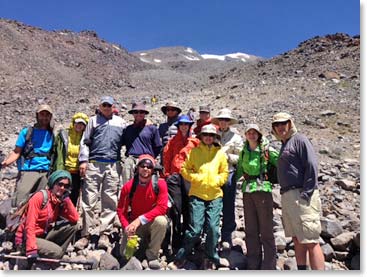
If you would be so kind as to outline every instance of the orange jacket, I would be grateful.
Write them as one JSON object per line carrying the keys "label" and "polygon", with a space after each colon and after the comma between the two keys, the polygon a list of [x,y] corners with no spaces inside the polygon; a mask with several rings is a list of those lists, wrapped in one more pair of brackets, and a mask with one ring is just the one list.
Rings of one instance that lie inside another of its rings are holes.
{"label": "orange jacket", "polygon": [[180,173],[181,168],[183,163],[186,159],[191,149],[199,145],[200,141],[199,139],[192,137],[183,137],[182,133],[180,131],[171,139],[170,139],[164,148],[163,153],[163,163],[165,171],[165,178],[174,173]]}

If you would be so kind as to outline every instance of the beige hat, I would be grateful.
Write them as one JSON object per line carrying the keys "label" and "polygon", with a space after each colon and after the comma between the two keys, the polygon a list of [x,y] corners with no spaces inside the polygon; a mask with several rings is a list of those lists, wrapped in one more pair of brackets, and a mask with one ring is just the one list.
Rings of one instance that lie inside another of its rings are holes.
{"label": "beige hat", "polygon": [[249,130],[253,129],[257,131],[261,136],[263,135],[261,131],[260,130],[259,126],[256,124],[248,124],[246,127],[245,132],[246,134]]}
{"label": "beige hat", "polygon": [[37,110],[37,114],[38,113],[42,111],[47,111],[51,114],[53,114],[53,112],[50,106],[46,104],[43,104],[39,106]]}
{"label": "beige hat", "polygon": [[207,124],[209,125],[205,125],[201,128],[201,132],[196,136],[201,139],[202,134],[206,133],[207,134],[215,134],[217,139],[220,139],[220,135],[218,134],[217,129],[214,124]]}
{"label": "beige hat", "polygon": [[175,108],[178,112],[179,115],[182,111],[181,108],[179,108],[177,103],[173,101],[168,101],[165,105],[161,107],[161,110],[166,116],[167,110],[168,107]]}
{"label": "beige hat", "polygon": [[272,119],[272,124],[278,122],[285,122],[292,119],[291,115],[287,113],[283,112],[278,112],[280,113],[275,114]]}
{"label": "beige hat", "polygon": [[213,117],[212,122],[214,124],[218,125],[219,123],[219,119],[230,119],[230,125],[239,123],[238,122],[238,120],[232,116],[232,113],[230,109],[225,108],[220,110],[217,116]]}
{"label": "beige hat", "polygon": [[146,108],[146,106],[142,103],[133,103],[132,105],[132,109],[128,111],[129,114],[133,114],[134,111],[143,111],[146,113],[144,114],[149,114],[149,112]]}

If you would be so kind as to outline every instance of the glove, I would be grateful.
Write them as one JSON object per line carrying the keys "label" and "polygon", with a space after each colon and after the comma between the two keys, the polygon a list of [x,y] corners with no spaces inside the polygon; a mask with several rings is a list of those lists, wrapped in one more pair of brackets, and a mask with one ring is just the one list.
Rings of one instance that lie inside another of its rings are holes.
{"label": "glove", "polygon": [[39,255],[38,255],[37,251],[36,251],[32,253],[27,255],[27,261],[29,265],[31,265],[35,263],[39,257]]}

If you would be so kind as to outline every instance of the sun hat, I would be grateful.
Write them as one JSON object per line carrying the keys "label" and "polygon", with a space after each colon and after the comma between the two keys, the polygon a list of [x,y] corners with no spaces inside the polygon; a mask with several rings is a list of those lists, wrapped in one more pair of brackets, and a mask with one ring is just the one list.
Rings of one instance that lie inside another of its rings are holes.
{"label": "sun hat", "polygon": [[238,120],[237,119],[233,117],[232,112],[230,109],[224,108],[219,111],[218,115],[212,118],[212,123],[218,125],[219,123],[219,119],[230,119],[230,125],[237,124],[238,122]]}
{"label": "sun hat", "polygon": [[260,130],[259,126],[256,124],[248,124],[246,127],[245,132],[246,134],[249,130],[253,129],[258,132],[261,136],[263,135],[261,131]]}
{"label": "sun hat", "polygon": [[215,134],[217,139],[220,139],[221,136],[218,134],[217,129],[214,124],[207,124],[209,125],[205,125],[201,128],[201,132],[197,135],[201,140],[201,136],[204,134]]}
{"label": "sun hat", "polygon": [[210,113],[210,109],[209,105],[201,105],[203,106],[199,106],[199,114],[201,112],[205,112]]}
{"label": "sun hat", "polygon": [[165,105],[161,107],[161,111],[166,115],[167,113],[167,109],[168,107],[175,108],[178,112],[178,114],[182,112],[182,109],[178,107],[178,104],[176,102],[172,101],[168,101]]}
{"label": "sun hat", "polygon": [[191,121],[190,117],[187,115],[182,115],[180,116],[179,116],[178,120],[173,124],[177,127],[178,127],[180,123],[186,123],[190,124],[191,127],[194,123],[195,122]]}
{"label": "sun hat", "polygon": [[292,116],[289,114],[284,112],[280,112],[276,114],[272,117],[272,124],[278,122],[285,122],[292,119]]}
{"label": "sun hat", "polygon": [[46,111],[50,113],[51,114],[53,114],[53,112],[50,106],[46,104],[42,104],[41,106],[40,104],[37,110],[37,113],[40,113],[42,111]]}
{"label": "sun hat", "polygon": [[146,113],[144,114],[149,114],[149,112],[146,108],[146,106],[142,103],[133,103],[132,105],[132,109],[128,111],[129,114],[133,114],[134,111],[143,111]]}

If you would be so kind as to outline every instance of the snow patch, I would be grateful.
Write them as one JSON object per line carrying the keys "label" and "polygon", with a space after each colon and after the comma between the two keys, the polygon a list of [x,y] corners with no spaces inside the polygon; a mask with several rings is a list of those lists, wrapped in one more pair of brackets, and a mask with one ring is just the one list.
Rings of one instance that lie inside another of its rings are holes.
{"label": "snow patch", "polygon": [[150,63],[150,61],[146,59],[142,58],[139,59],[143,62]]}
{"label": "snow patch", "polygon": [[161,60],[159,59],[154,59],[153,61],[157,63],[161,63]]}
{"label": "snow patch", "polygon": [[229,58],[236,59],[240,60],[244,62],[248,62],[246,61],[251,57],[247,54],[238,52],[239,53],[235,53],[223,55],[206,54],[200,55],[205,59],[215,59],[223,61],[228,57]]}
{"label": "snow patch", "polygon": [[186,48],[185,50],[186,52],[193,53],[193,49],[191,48]]}
{"label": "snow patch", "polygon": [[144,56],[148,54],[146,53],[140,53],[140,56]]}
{"label": "snow patch", "polygon": [[223,61],[225,60],[225,55],[220,55],[208,54],[207,54],[200,55],[204,58],[202,59],[215,59]]}
{"label": "snow patch", "polygon": [[113,44],[112,47],[118,50],[121,50],[119,46],[118,48],[118,46]]}
{"label": "snow patch", "polygon": [[201,60],[197,57],[189,55],[191,56],[188,56],[184,55],[182,56],[191,61],[196,61]]}

